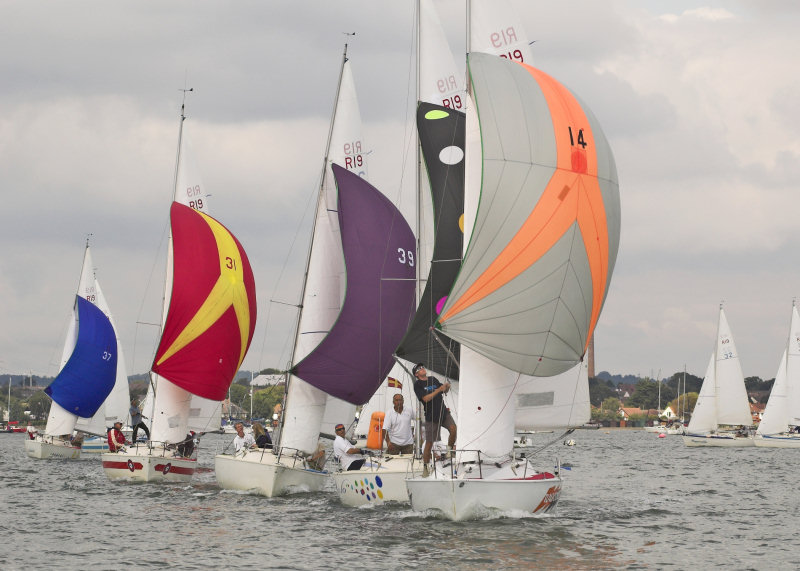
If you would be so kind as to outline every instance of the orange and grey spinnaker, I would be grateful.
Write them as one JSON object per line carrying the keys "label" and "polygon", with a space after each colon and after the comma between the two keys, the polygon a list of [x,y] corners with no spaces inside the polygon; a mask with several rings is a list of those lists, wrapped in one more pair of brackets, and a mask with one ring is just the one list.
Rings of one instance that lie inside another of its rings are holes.
{"label": "orange and grey spinnaker", "polygon": [[620,205],[617,175],[613,155],[596,119],[586,107],[560,83],[535,68],[477,52],[468,56],[472,83],[480,124],[482,159],[480,199],[461,270],[437,324],[444,333],[507,368],[529,375],[550,377],[574,366],[585,353],[606,297],[619,244]]}

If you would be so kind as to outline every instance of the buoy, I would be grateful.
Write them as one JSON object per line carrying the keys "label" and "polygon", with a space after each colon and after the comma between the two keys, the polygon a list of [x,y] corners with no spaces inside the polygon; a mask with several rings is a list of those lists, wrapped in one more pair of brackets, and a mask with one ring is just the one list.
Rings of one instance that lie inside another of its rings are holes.
{"label": "buoy", "polygon": [[576,444],[575,440],[573,439],[569,439],[571,440],[568,440],[564,443],[568,446],[575,446]]}
{"label": "buoy", "polygon": [[372,413],[368,435],[367,439],[366,448],[375,449],[381,449],[382,445],[382,429],[385,413],[380,411],[376,411]]}
{"label": "buoy", "polygon": [[658,436],[658,438],[665,438],[666,436],[666,434],[664,433],[660,433]]}

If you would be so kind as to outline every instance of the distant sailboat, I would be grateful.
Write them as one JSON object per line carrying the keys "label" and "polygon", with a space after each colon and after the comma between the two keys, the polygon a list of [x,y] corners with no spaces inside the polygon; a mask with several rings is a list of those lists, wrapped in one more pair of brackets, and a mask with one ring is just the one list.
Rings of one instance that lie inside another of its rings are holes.
{"label": "distant sailboat", "polygon": [[685,446],[741,447],[754,445],[750,428],[753,423],[739,357],[729,325],[723,309],[720,304],[716,345],[710,359],[697,401],[683,439]]}
{"label": "distant sailboat", "polygon": [[800,448],[800,317],[796,306],[793,301],[789,332],[786,345],[770,395],[755,437],[755,445],[761,447],[786,448]]}
{"label": "distant sailboat", "polygon": [[[118,371],[118,344],[114,328],[109,316],[97,305],[102,295],[95,279],[89,245],[87,240],[78,290],[64,348],[61,371],[44,391],[53,399],[44,434],[25,441],[25,448],[28,455],[34,458],[61,458],[78,459],[82,449],[71,441],[73,431],[83,418],[82,429],[94,434],[103,434],[106,430],[103,421],[92,423],[88,421],[103,409],[103,404],[114,389]],[[107,312],[107,306],[102,298],[102,304]],[[124,377],[124,364],[121,371]]]}
{"label": "distant sailboat", "polygon": [[152,366],[152,413],[151,439],[146,443],[133,443],[121,451],[102,454],[103,467],[108,478],[147,481],[189,481],[196,470],[196,454],[187,453],[180,445],[186,441],[192,431],[211,431],[219,428],[219,406],[243,360],[252,339],[256,317],[255,285],[252,270],[242,246],[229,230],[207,214],[208,203],[184,135],[185,115],[181,109],[175,188],[170,213],[171,231],[168,256],[161,338]]}

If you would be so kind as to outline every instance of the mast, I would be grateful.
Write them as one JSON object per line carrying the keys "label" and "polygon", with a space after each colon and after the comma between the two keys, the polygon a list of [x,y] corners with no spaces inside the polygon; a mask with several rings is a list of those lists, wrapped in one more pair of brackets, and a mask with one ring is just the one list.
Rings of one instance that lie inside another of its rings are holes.
{"label": "mast", "polygon": [[[162,311],[158,336],[161,337],[167,317],[169,301],[168,295],[171,296],[172,268],[172,255],[173,247],[172,230],[170,226],[167,247],[167,253],[165,277],[162,293]],[[173,190],[172,199],[173,203],[177,197],[177,190],[181,161],[181,153],[184,122],[186,118],[185,113],[185,103],[187,93],[193,92],[193,88],[184,88],[180,90],[183,94],[182,99],[179,122],[179,129],[176,153],[176,160],[175,164],[172,188]],[[156,391],[159,376],[151,371],[150,378],[150,387],[153,397],[150,401],[151,406],[150,415],[150,427],[152,432],[155,416]]]}
{"label": "mast", "polygon": [[[316,221],[319,215],[320,205],[323,198],[326,168],[328,168],[328,160],[339,101],[339,97],[345,66],[347,62],[347,52],[348,44],[345,42],[344,46],[340,70],[330,123],[321,173],[317,198],[310,239],[308,245],[305,268],[300,295],[299,310],[297,316],[291,354],[286,370],[286,375],[283,412],[285,408],[292,376],[291,371],[294,364],[296,351],[300,333],[300,323],[302,315],[313,246],[316,229]],[[283,438],[283,430],[286,415],[281,413],[279,427],[280,433],[276,447],[280,448],[280,442]],[[356,32],[350,33],[344,32],[348,36],[354,36]]]}

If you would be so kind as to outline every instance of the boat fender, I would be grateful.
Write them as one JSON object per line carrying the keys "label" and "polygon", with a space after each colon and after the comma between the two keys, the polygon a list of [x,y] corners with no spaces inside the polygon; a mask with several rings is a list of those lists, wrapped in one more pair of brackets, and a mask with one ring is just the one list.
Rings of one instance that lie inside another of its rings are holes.
{"label": "boat fender", "polygon": [[385,413],[381,411],[374,411],[371,416],[370,425],[366,444],[366,448],[375,449],[382,449],[382,436],[383,424],[385,416]]}

